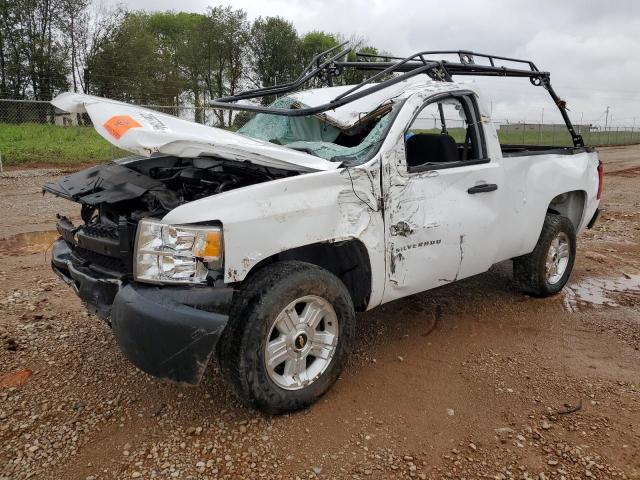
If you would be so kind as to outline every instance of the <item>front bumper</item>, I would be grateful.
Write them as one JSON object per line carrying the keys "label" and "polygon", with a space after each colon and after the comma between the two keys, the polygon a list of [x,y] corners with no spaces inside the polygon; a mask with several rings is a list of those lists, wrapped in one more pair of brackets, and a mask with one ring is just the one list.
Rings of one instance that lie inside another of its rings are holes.
{"label": "front bumper", "polygon": [[209,359],[228,320],[228,312],[234,289],[205,286],[151,286],[107,276],[84,266],[74,264],[69,246],[62,238],[53,244],[52,259],[52,268],[76,293],[90,310],[110,323],[119,346],[127,358],[140,369],[152,375],[184,383],[197,384],[201,379]]}

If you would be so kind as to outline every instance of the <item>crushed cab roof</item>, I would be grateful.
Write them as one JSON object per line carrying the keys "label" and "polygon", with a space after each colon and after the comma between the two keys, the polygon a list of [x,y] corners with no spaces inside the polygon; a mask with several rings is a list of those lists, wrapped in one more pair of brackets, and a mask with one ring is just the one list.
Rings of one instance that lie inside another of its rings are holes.
{"label": "crushed cab roof", "polygon": [[[428,79],[411,78],[411,79],[395,84],[332,110],[327,111],[317,115],[318,117],[342,130],[347,130],[366,120],[382,112],[391,105],[391,101],[398,98],[403,98],[414,92],[417,87],[437,90],[450,89],[452,85],[439,82],[434,82]],[[312,89],[295,92],[287,95],[306,107],[313,107],[324,104],[352,89],[355,85],[347,85]]]}

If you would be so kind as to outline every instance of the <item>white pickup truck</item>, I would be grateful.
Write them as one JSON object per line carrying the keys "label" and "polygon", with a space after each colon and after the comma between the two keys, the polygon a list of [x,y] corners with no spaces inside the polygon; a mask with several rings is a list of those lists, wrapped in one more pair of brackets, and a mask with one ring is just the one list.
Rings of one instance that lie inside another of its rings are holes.
{"label": "white pickup truck", "polygon": [[[455,52],[459,61],[429,60],[452,52],[422,52],[406,59],[361,57],[355,62],[342,61],[344,51],[331,50],[318,56],[296,82],[255,90],[212,102],[213,107],[252,111],[257,114],[236,133],[196,124],[147,109],[97,97],[69,93],[58,96],[52,104],[66,111],[89,115],[98,133],[116,146],[138,154],[72,174],[44,186],[45,191],[81,203],[81,224],[59,216],[57,224],[61,237],[53,246],[52,267],[91,309],[109,323],[124,354],[143,371],[179,382],[198,384],[214,352],[227,379],[243,402],[268,412],[279,413],[306,407],[327,391],[338,376],[355,334],[354,313],[484,272],[494,264],[512,259],[516,285],[533,297],[558,293],[568,280],[576,255],[576,235],[596,221],[602,185],[602,167],[594,150],[583,146],[550,84],[549,74],[538,70],[533,63],[467,52]],[[566,121],[574,147],[501,145],[482,98],[473,84],[453,82],[452,75],[485,75],[525,77],[549,92]],[[347,67],[377,72],[359,85],[299,90],[300,85],[311,78],[332,80]],[[280,95],[269,108],[246,100]],[[500,62],[520,62],[517,68],[501,66]]]}

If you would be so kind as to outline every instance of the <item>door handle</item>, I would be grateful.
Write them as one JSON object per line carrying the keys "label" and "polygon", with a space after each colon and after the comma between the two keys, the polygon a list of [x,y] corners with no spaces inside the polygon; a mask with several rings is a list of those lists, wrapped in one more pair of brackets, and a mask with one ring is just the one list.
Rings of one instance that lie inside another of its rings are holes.
{"label": "door handle", "polygon": [[470,194],[489,192],[497,190],[498,188],[497,184],[481,184],[470,188],[466,191]]}

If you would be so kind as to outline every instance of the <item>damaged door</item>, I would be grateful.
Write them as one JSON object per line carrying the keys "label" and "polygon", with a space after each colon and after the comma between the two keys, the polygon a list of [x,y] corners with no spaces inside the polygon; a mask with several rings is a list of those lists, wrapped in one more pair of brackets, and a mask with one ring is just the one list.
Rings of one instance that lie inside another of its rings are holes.
{"label": "damaged door", "polygon": [[488,158],[475,97],[469,92],[434,96],[418,111],[396,148],[397,162],[388,169],[386,182],[385,210],[387,269],[388,283],[385,292],[385,301],[422,291],[485,271],[493,264],[499,244],[499,236],[496,226],[503,188],[503,168]]}

